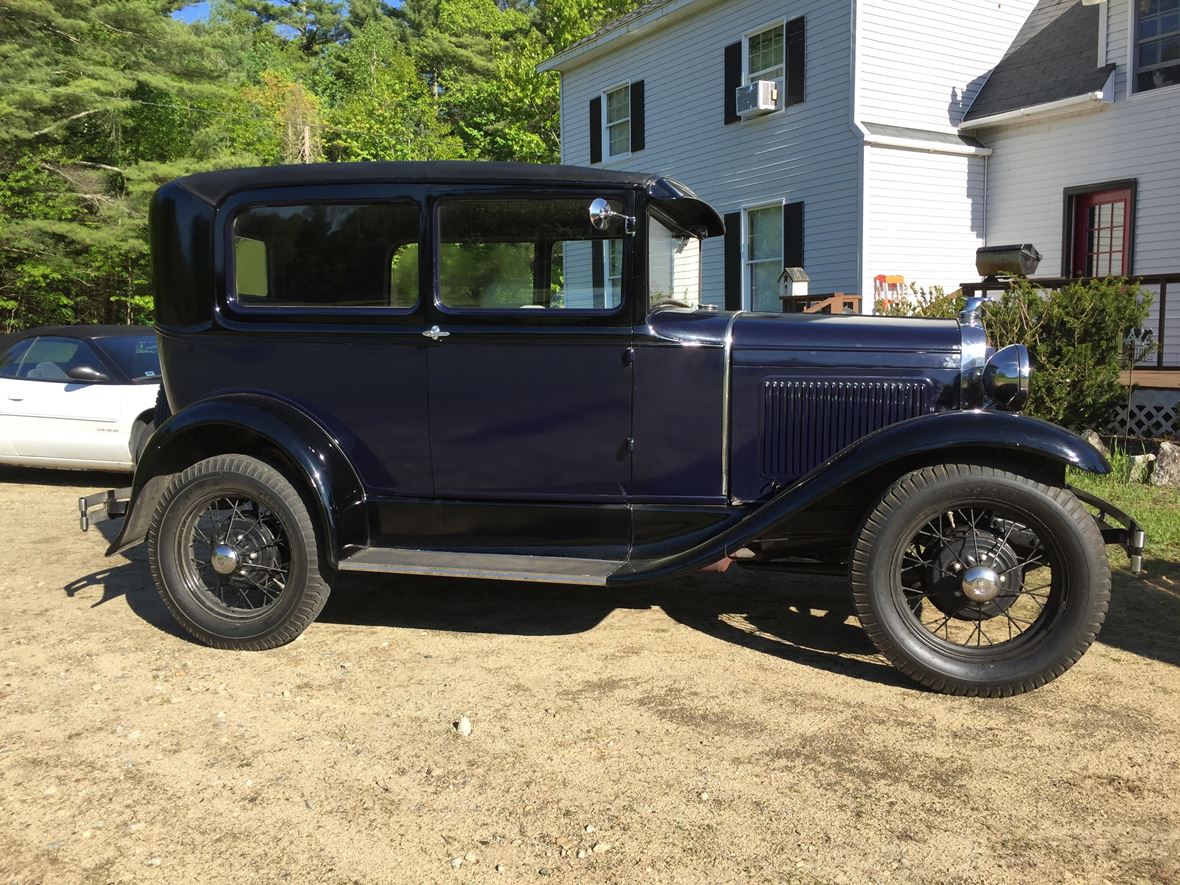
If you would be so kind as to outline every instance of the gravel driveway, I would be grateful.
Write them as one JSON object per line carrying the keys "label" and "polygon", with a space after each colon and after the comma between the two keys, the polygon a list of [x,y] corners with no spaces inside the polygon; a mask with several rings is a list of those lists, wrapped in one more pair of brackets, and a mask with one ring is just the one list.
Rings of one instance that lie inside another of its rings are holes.
{"label": "gravel driveway", "polygon": [[[950,698],[915,689],[873,654],[850,612],[845,585],[829,579],[712,575],[627,591],[412,578],[339,582],[322,618],[298,642],[268,653],[213,652],[180,636],[153,590],[142,548],[105,560],[103,532],[78,533],[74,499],[125,477],[0,469],[0,882],[286,881],[295,882],[870,882],[1180,882],[1180,569],[1154,561],[1144,582],[1120,574],[1102,640],[1062,680],[1031,694],[1003,701]],[[452,724],[465,715],[474,731],[462,738]]]}

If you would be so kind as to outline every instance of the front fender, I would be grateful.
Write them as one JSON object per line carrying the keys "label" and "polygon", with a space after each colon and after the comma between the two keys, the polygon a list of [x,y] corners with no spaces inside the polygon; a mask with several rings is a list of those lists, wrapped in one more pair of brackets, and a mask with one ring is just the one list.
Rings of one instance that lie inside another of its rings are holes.
{"label": "front fender", "polygon": [[195,402],[169,418],[152,434],[137,466],[123,529],[106,552],[111,556],[145,539],[155,505],[172,475],[205,458],[228,453],[271,456],[305,494],[321,533],[322,553],[333,567],[343,546],[368,544],[368,532],[363,487],[356,472],[336,440],[314,419],[289,403],[259,394],[245,393],[223,395]]}
{"label": "front fender", "polygon": [[949,456],[994,458],[1005,452],[1010,459],[1026,458],[1033,462],[1050,462],[1099,474],[1112,470],[1102,453],[1071,431],[1037,419],[1003,412],[981,411],[948,411],[917,417],[893,424],[863,437],[764,502],[757,504],[748,514],[716,536],[689,549],[660,559],[627,563],[609,582],[613,584],[654,580],[701,568],[733,554],[753,541],[771,535],[777,527],[853,481],[896,464],[898,476],[913,468],[914,463],[933,463]]}

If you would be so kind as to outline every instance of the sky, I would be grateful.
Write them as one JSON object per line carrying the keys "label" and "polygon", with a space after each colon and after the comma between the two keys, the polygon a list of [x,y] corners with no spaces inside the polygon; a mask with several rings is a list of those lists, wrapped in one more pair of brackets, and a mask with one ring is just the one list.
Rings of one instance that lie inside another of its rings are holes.
{"label": "sky", "polygon": [[210,0],[202,0],[202,2],[198,2],[183,8],[174,13],[173,17],[188,22],[194,21],[206,18],[209,14]]}

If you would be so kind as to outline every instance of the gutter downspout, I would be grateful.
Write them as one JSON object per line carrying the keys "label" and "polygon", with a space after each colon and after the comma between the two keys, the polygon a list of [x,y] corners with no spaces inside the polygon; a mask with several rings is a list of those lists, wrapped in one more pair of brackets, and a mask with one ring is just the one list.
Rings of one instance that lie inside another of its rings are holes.
{"label": "gutter downspout", "polygon": [[869,131],[860,123],[860,86],[858,76],[861,34],[861,0],[851,0],[850,17],[851,45],[849,70],[851,115],[850,127],[858,140],[859,185],[856,275],[862,296],[862,313],[872,313],[875,309],[875,294],[870,297],[866,267],[870,228],[868,149]]}

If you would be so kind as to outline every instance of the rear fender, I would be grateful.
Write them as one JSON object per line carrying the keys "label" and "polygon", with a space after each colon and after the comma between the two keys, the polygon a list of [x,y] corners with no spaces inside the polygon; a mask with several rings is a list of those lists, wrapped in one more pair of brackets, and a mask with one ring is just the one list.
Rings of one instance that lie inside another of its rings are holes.
{"label": "rear fender", "polygon": [[168,418],[152,435],[138,463],[122,531],[106,551],[109,556],[144,541],[156,504],[172,476],[198,461],[220,454],[237,453],[263,458],[282,471],[302,493],[319,530],[324,558],[335,567],[342,547],[368,544],[368,527],[363,486],[340,446],[319,423],[287,402],[256,394],[230,394],[196,402]]}
{"label": "rear fender", "polygon": [[926,464],[944,462],[951,458],[990,463],[1004,462],[1039,472],[1051,466],[1063,476],[1066,466],[1105,475],[1112,469],[1102,454],[1079,436],[1061,427],[1036,419],[1009,413],[985,411],[949,411],[911,418],[866,435],[763,503],[753,506],[748,515],[716,536],[689,549],[659,559],[631,562],[612,577],[611,584],[652,580],[698,569],[727,557],[760,538],[771,537],[783,525],[853,483],[876,474],[886,485],[905,473]]}

